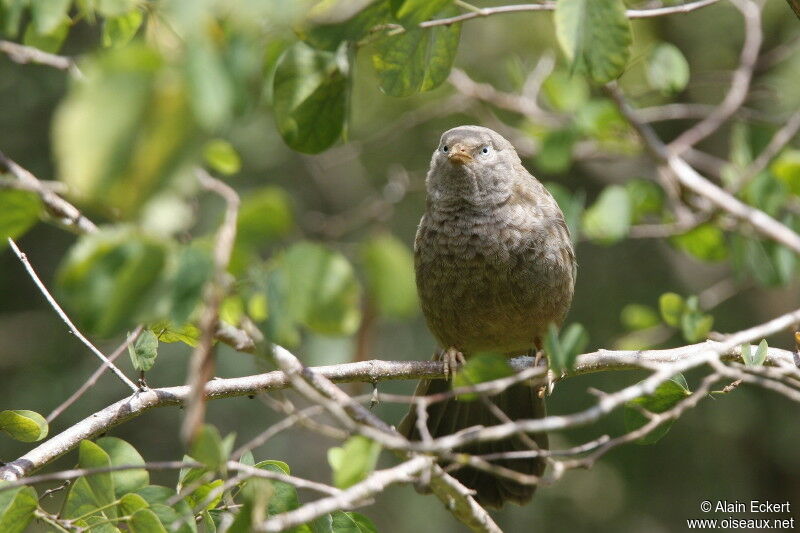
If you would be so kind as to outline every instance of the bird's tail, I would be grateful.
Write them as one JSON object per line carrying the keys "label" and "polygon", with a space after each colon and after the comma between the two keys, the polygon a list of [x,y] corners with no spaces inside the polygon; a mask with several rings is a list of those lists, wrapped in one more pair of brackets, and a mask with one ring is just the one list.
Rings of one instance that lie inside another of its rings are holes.
{"label": "bird's tail", "polygon": [[[465,401],[454,398],[430,405],[428,409],[428,428],[433,438],[452,434],[468,427],[497,425],[500,421],[481,400]],[[452,475],[468,488],[475,490],[477,502],[486,507],[500,508],[507,501],[522,505],[530,501],[536,489],[535,485],[523,484],[467,466],[454,471]],[[533,387],[522,382],[489,399],[512,420],[540,418],[545,416],[545,400],[539,397]],[[532,449],[519,435],[504,440],[471,444],[453,451],[481,455]],[[540,476],[545,468],[545,458],[534,458],[493,460],[489,462],[526,474]],[[398,427],[399,431],[411,440],[420,440],[415,409],[411,408]],[[450,383],[444,380],[421,380],[415,395],[431,395],[450,390]],[[542,433],[531,436],[540,449],[548,449],[547,435]]]}

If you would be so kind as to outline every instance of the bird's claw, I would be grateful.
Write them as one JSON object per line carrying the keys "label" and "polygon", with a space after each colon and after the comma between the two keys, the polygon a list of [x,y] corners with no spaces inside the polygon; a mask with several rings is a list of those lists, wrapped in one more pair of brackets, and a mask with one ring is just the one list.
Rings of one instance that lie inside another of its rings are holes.
{"label": "bird's claw", "polygon": [[[556,376],[552,370],[548,369],[546,375],[546,385],[538,388],[537,395],[540,399],[551,395],[554,389]],[[537,350],[534,356],[534,366],[547,366],[547,357],[543,350]]]}
{"label": "bird's claw", "polygon": [[453,347],[448,348],[448,349],[440,351],[438,355],[440,360],[443,362],[445,376],[447,380],[451,380],[459,370],[461,366],[465,364],[466,360],[462,352]]}

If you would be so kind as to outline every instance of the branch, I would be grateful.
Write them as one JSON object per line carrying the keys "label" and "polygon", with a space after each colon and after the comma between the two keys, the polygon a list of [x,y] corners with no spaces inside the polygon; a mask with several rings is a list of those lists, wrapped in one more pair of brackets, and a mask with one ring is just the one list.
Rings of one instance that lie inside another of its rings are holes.
{"label": "branch", "polygon": [[181,431],[184,442],[190,442],[197,433],[204,420],[205,410],[203,391],[204,384],[213,377],[214,366],[213,343],[219,320],[219,309],[229,287],[227,269],[232,253],[236,235],[236,225],[240,201],[236,191],[223,182],[215,178],[199,167],[195,172],[202,187],[221,196],[226,203],[225,216],[217,235],[214,248],[214,272],[204,289],[204,304],[198,325],[201,335],[199,342],[191,357],[188,373],[188,382],[192,392],[186,407],[186,413]]}
{"label": "branch", "polygon": [[[0,152],[0,163],[8,169],[18,180],[15,184],[16,188],[30,191],[38,194],[49,214],[55,218],[61,226],[75,233],[82,234],[98,232],[98,227],[90,220],[83,215],[79,209],[62,198],[31,173],[6,156],[1,150]],[[259,339],[249,332],[236,328],[231,325],[219,322],[216,328],[215,338],[239,351],[248,352],[254,352],[255,344]],[[0,180],[0,188],[11,186]]]}
{"label": "branch", "polygon": [[635,110],[629,105],[624,96],[615,84],[608,84],[605,89],[614,101],[622,114],[635,129],[643,141],[645,146],[657,160],[666,163],[682,185],[696,194],[707,199],[716,206],[744,222],[748,223],[760,233],[784,245],[800,254],[800,236],[790,228],[760,210],[746,204],[702,176],[681,157],[670,152],[668,148],[660,139],[650,125],[644,123],[637,118]]}
{"label": "branch", "polygon": [[55,218],[64,226],[78,233],[91,233],[97,231],[97,226],[88,219],[74,206],[43,185],[41,181],[28,171],[20,166],[0,151],[0,163],[8,169],[19,181],[23,188],[39,195],[48,213]]}
{"label": "branch", "polygon": [[745,102],[763,38],[761,27],[761,17],[760,8],[753,0],[731,0],[735,7],[742,13],[745,23],[745,39],[740,56],[739,66],[734,73],[729,90],[722,102],[704,119],[685,131],[669,145],[669,150],[676,155],[680,155],[687,149],[712,134],[736,112]]}
{"label": "branch", "polygon": [[[419,28],[426,28],[453,24],[477,18],[501,14],[541,11],[553,11],[556,7],[556,2],[541,2],[543,3],[510,5],[487,8],[481,8],[451,17],[426,21],[419,24]],[[648,18],[687,13],[716,3],[720,0],[699,0],[688,4],[666,7],[640,10],[630,9],[626,11],[626,16],[630,19]]]}
{"label": "branch", "polygon": [[337,495],[315,501],[304,505],[294,510],[276,515],[255,526],[255,531],[262,532],[276,532],[283,531],[292,527],[309,522],[328,513],[341,509],[351,509],[368,498],[384,490],[387,486],[398,483],[407,483],[415,480],[418,473],[432,466],[434,458],[430,456],[417,456],[394,467],[373,472],[365,480],[350,487]]}
{"label": "branch", "polygon": [[743,170],[734,188],[736,191],[740,190],[750,181],[763,170],[764,170],[773,158],[790,142],[800,129],[800,110],[791,115],[784,125],[774,134],[767,145],[759,154],[754,161]]}
{"label": "branch", "polygon": [[143,326],[138,326],[126,339],[108,358],[109,364],[103,362],[95,371],[71,396],[51,412],[46,418],[47,422],[50,423],[77,400],[90,388],[95,384],[102,375],[117,358],[125,352],[129,345],[135,342],[141,334],[143,330]]}
{"label": "branch", "polygon": [[72,58],[49,53],[30,46],[23,45],[5,40],[0,40],[0,52],[5,53],[13,61],[20,64],[33,63],[44,65],[67,71],[79,78],[83,76]]}
{"label": "branch", "polygon": [[[183,405],[189,394],[188,385],[144,390],[104,408],[49,439],[21,457],[0,468],[0,479],[14,480],[27,475],[51,462],[76,447],[84,439],[89,439],[135,417],[153,408]],[[723,355],[723,361],[741,361],[740,344],[761,338],[782,330],[800,321],[800,310],[788,314],[739,334],[727,344],[711,341],[671,349],[638,351],[602,350],[578,356],[576,364],[570,376],[605,371],[650,368],[681,362],[702,350],[710,349]],[[388,380],[441,379],[445,377],[443,363],[436,361],[393,361],[372,360],[360,362],[309,368],[316,374],[335,382],[360,382],[375,383]],[[241,396],[251,396],[261,392],[285,389],[290,386],[290,378],[281,370],[243,377],[211,380],[205,385],[205,399],[210,400]],[[785,368],[794,366],[794,356],[792,352],[775,348],[769,348],[765,364]],[[510,360],[515,371],[528,368],[533,360],[529,356]]]}
{"label": "branch", "polygon": [[82,334],[48,291],[44,284],[38,276],[24,253],[22,253],[14,241],[8,237],[8,242],[13,251],[17,256],[32,279],[53,309],[74,335],[95,355],[101,360],[104,366],[110,368],[117,377],[134,392],[138,391],[138,387],[109,359]]}
{"label": "branch", "polygon": [[[379,419],[336,386],[328,378],[312,369],[303,366],[295,356],[280,346],[274,346],[273,351],[274,358],[287,375],[297,390],[328,410],[339,419],[343,413],[352,417],[352,421],[360,423],[359,432],[375,440],[390,449],[401,451],[400,455],[407,459],[412,459],[413,455],[407,452],[411,445],[408,440],[393,428]],[[438,464],[431,463],[430,468],[432,474],[429,485],[434,493],[447,507],[456,518],[477,533],[502,533],[485,509],[478,504],[464,485],[444,471]],[[297,509],[298,514],[307,507],[314,506],[314,502]],[[271,520],[279,520],[283,515],[278,515]],[[321,401],[314,396],[322,396]],[[440,370],[445,371],[443,363]],[[346,426],[348,421],[344,420]]]}

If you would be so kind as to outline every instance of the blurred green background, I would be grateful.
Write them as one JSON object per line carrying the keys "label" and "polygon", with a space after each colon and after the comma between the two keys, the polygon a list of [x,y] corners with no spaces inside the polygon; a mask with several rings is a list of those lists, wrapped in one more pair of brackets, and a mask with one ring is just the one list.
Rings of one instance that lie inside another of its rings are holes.
{"label": "blurred green background", "polygon": [[[800,505],[800,432],[796,406],[781,396],[746,386],[721,399],[709,399],[684,415],[665,438],[653,446],[628,445],[610,452],[588,471],[571,471],[554,486],[541,488],[529,506],[505,508],[494,516],[506,531],[683,531],[686,518],[702,518],[701,500],[769,500]],[[424,176],[441,131],[466,122],[493,126],[492,109],[476,102],[453,104],[454,89],[447,83],[426,94],[397,99],[381,94],[367,54],[358,55],[346,141],[318,155],[303,155],[285,146],[266,107],[252,108],[230,123],[224,134],[242,157],[242,171],[226,180],[243,194],[267,185],[279,185],[289,193],[297,226],[287,240],[303,237],[326,242],[353,260],[364,238],[387,230],[410,247],[425,202]],[[46,414],[75,390],[96,367],[96,361],[55,316],[8,249],[0,252],[0,409],[31,409]],[[613,346],[626,331],[619,312],[632,302],[656,308],[661,293],[696,294],[732,274],[729,262],[702,262],[656,239],[629,239],[608,247],[581,240],[577,247],[579,270],[575,299],[567,322],[581,322],[590,333],[590,349]],[[725,1],[696,13],[633,22],[634,43],[629,70],[621,80],[626,91],[651,105],[666,101],[643,83],[643,58],[654,41],[674,43],[688,59],[692,75],[680,101],[717,103],[725,91],[742,43],[742,17]],[[41,179],[57,179],[51,148],[51,119],[67,88],[66,74],[45,66],[19,65],[0,54],[0,149]],[[514,91],[542,54],[553,53],[561,66],[550,13],[523,13],[475,20],[464,25],[455,66],[500,89]],[[768,0],[764,13],[765,50],[790,45],[788,60],[757,73],[748,106],[773,115],[798,106],[799,56],[800,25],[783,0]],[[463,531],[436,499],[417,495],[411,487],[391,487],[363,512],[384,532]],[[557,174],[540,169],[535,158],[524,158],[525,166],[542,181],[559,183],[574,193],[584,191],[589,205],[604,187],[654,173],[645,155],[613,155],[576,162]],[[715,331],[728,332],[754,325],[798,306],[798,283],[772,289],[743,280],[742,290],[713,310]],[[376,318],[369,332],[365,357],[391,360],[428,359],[435,346],[419,312],[407,320]],[[177,435],[182,411],[168,407],[152,411],[109,432],[132,443],[147,460],[174,460],[184,453]],[[298,476],[329,481],[326,450],[335,443],[300,428],[283,434],[255,452],[256,459],[284,459]],[[281,417],[257,399],[238,398],[211,402],[207,418],[224,432],[236,432],[241,443]],[[548,402],[550,413],[570,413],[593,403],[588,387],[610,391],[641,378],[635,372],[591,374],[559,383]],[[56,270],[75,237],[51,225],[39,224],[18,241],[45,282],[52,287]],[[354,360],[358,336],[338,338],[306,333],[296,352],[308,366]],[[51,426],[51,435],[123,396],[125,390],[108,374]],[[162,344],[157,367],[146,378],[152,387],[184,383],[190,347]],[[550,436],[552,448],[564,448],[602,435],[623,432],[621,411],[590,427]],[[230,377],[266,371],[266,363],[221,345],[217,357],[217,376]],[[188,204],[197,221],[188,232],[195,236],[212,231],[221,218],[220,202],[205,196]],[[77,23],[61,52],[78,55],[98,46],[99,28]],[[0,438],[0,460],[9,461],[24,453],[31,445]],[[703,143],[705,151],[727,159],[729,147],[725,134]],[[374,409],[382,418],[396,424],[405,409],[382,403]],[[687,122],[658,123],[659,135],[668,140],[686,127]],[[411,393],[414,382],[381,383],[380,391]],[[496,114],[523,132],[536,129],[505,113]],[[283,2],[287,26],[302,6]],[[772,346],[792,348],[789,334],[769,339]],[[47,469],[70,468],[76,459],[69,454]],[[172,486],[175,473],[154,473],[153,480]],[[118,338],[97,342],[108,352],[118,344]],[[682,343],[674,334],[663,346]],[[102,221],[101,214],[88,210],[89,217]],[[300,491],[303,502],[313,496]],[[260,250],[266,258],[273,248]],[[131,369],[124,356],[121,367]]]}

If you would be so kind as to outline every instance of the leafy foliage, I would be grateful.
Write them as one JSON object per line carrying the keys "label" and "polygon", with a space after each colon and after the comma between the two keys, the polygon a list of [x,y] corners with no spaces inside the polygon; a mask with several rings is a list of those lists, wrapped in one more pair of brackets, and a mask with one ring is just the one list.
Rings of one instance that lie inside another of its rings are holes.
{"label": "leafy foliage", "polygon": [[544,348],[548,358],[549,367],[558,374],[571,370],[574,365],[577,355],[583,351],[588,343],[589,339],[588,333],[581,324],[572,323],[560,333],[555,326],[551,324],[545,337],[544,342]]}
{"label": "leafy foliage", "polygon": [[[672,408],[691,393],[682,374],[678,374],[670,380],[660,384],[651,395],[643,396],[627,403],[624,412],[625,427],[627,431],[634,431],[648,423],[649,419],[641,410],[657,414],[662,413]],[[638,439],[637,444],[653,444],[657,442],[667,434],[674,420],[670,420],[663,423],[655,430]]]}
{"label": "leafy foliage", "polygon": [[571,62],[575,71],[588,74],[593,81],[599,84],[608,82],[620,76],[627,63],[631,41],[631,34],[628,20],[625,14],[625,7],[622,0],[559,0],[556,6],[555,17],[556,35],[564,53]]}
{"label": "leafy foliage", "polygon": [[342,447],[333,447],[328,450],[328,461],[333,471],[333,484],[340,488],[346,488],[355,484],[364,479],[375,467],[381,448],[379,444],[363,436],[354,436],[347,440]]}
{"label": "leafy foliage", "polygon": [[33,411],[27,410],[5,410],[0,412],[0,430],[6,433],[13,439],[24,442],[33,442],[41,440],[47,436],[49,429],[47,421],[39,414]]}
{"label": "leafy foliage", "polygon": [[[508,363],[507,358],[500,354],[490,353],[480,353],[470,356],[465,365],[459,369],[454,378],[453,383],[453,387],[464,387],[509,376],[513,374],[512,369]],[[458,399],[464,401],[473,401],[479,398],[478,394],[473,393],[459,394]]]}

